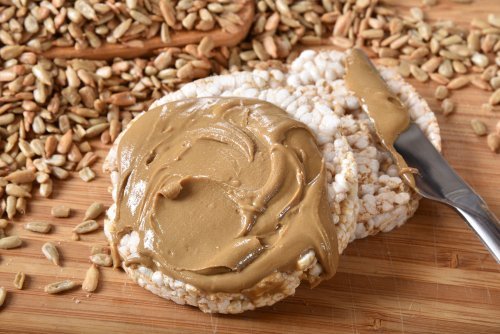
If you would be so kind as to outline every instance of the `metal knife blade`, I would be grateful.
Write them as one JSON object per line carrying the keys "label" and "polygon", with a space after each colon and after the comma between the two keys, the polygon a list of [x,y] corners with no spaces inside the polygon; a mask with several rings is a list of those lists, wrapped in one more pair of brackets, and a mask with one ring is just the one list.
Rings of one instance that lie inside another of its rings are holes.
{"label": "metal knife blade", "polygon": [[[352,49],[346,60],[347,72],[345,80],[348,87],[352,89],[363,104],[363,109],[368,113],[382,144],[391,152],[401,171],[404,171],[405,180],[422,196],[452,206],[463,218],[474,231],[490,252],[498,263],[500,263],[500,223],[498,219],[489,209],[485,202],[452,168],[435,148],[418,126],[410,121],[407,112],[399,98],[392,93],[376,68],[362,51],[358,49]],[[363,74],[363,84],[353,79],[355,74],[350,76],[350,70],[354,73]],[[393,117],[407,119],[406,125],[401,127],[402,123],[392,122]],[[408,177],[407,166],[419,172]],[[400,161],[401,156],[405,162]],[[371,81],[370,86],[366,83]]]}
{"label": "metal knife blade", "polygon": [[405,160],[409,167],[417,169],[418,173],[414,175],[416,191],[424,197],[444,203],[454,208],[464,219],[481,240],[496,260],[500,264],[500,223],[498,219],[489,209],[485,202],[453,169],[435,148],[416,124],[412,123],[408,129],[399,135],[395,142],[394,147]]}

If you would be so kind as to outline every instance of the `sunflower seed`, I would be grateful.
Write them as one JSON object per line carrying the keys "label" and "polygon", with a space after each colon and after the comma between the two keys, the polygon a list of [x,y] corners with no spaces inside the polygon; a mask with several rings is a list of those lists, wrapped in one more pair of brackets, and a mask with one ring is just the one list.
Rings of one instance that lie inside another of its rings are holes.
{"label": "sunflower seed", "polygon": [[6,191],[7,195],[18,197],[26,197],[31,198],[31,194],[20,186],[11,183],[6,186]]}
{"label": "sunflower seed", "polygon": [[213,39],[209,36],[205,36],[200,42],[197,49],[199,57],[204,56],[208,57],[215,45]]}
{"label": "sunflower seed", "polygon": [[96,174],[93,171],[90,167],[84,167],[79,171],[79,175],[82,180],[86,182],[89,182],[95,179]]}
{"label": "sunflower seed", "polygon": [[500,104],[500,89],[498,89],[490,96],[489,100],[489,104],[494,105]]}
{"label": "sunflower seed", "polygon": [[495,153],[498,153],[500,149],[500,137],[499,135],[494,133],[490,133],[487,137],[487,144],[491,151]]}
{"label": "sunflower seed", "polygon": [[48,242],[42,246],[42,251],[46,258],[54,264],[54,265],[59,266],[59,253],[57,249],[52,243]]}
{"label": "sunflower seed", "polygon": [[99,266],[108,267],[112,266],[113,262],[111,256],[107,254],[101,253],[96,253],[98,254],[91,255],[90,258],[91,262]]}
{"label": "sunflower seed", "polygon": [[52,180],[50,179],[49,178],[46,182],[41,184],[39,190],[40,195],[43,197],[48,198],[52,194],[53,188]]}
{"label": "sunflower seed", "polygon": [[443,100],[447,97],[448,97],[449,92],[446,86],[441,85],[437,87],[435,91],[435,98],[439,100]]}
{"label": "sunflower seed", "polygon": [[6,180],[15,183],[19,184],[26,183],[30,183],[34,181],[36,177],[34,172],[31,170],[19,170],[11,173],[5,177],[3,178]]}
{"label": "sunflower seed", "polygon": [[93,263],[90,268],[87,270],[85,278],[82,284],[82,289],[87,292],[92,292],[96,290],[98,283],[99,274],[99,270],[97,266]]}
{"label": "sunflower seed", "polygon": [[443,100],[441,105],[443,112],[444,115],[446,116],[450,114],[454,111],[454,105],[452,101],[449,99],[447,98]]}
{"label": "sunflower seed", "polygon": [[22,272],[18,272],[15,276],[13,283],[14,287],[19,290],[22,290],[23,288],[24,283],[26,275]]}
{"label": "sunflower seed", "polygon": [[489,62],[488,57],[485,55],[477,52],[475,53],[474,53],[471,59],[474,64],[478,66],[483,68],[487,66]]}
{"label": "sunflower seed", "polygon": [[16,205],[16,211],[20,214],[22,215],[26,213],[27,203],[27,202],[26,198],[20,197],[21,198],[17,198]]}
{"label": "sunflower seed", "polygon": [[489,14],[487,18],[489,24],[498,28],[500,28],[500,15],[493,14]]}
{"label": "sunflower seed", "polygon": [[459,89],[469,84],[470,80],[469,78],[464,76],[460,76],[453,79],[448,83],[447,88],[451,90]]}
{"label": "sunflower seed", "polygon": [[51,211],[51,215],[54,217],[59,218],[66,218],[70,216],[71,212],[71,208],[68,207],[64,205],[60,205],[52,207]]}
{"label": "sunflower seed", "polygon": [[452,64],[450,60],[446,59],[441,64],[438,69],[438,73],[443,76],[449,78],[453,76],[453,69]]}
{"label": "sunflower seed", "polygon": [[360,36],[367,39],[379,39],[383,37],[384,35],[384,31],[381,29],[366,29],[360,33]]}
{"label": "sunflower seed", "polygon": [[470,81],[472,85],[479,88],[483,90],[490,91],[492,90],[491,86],[487,82],[477,76]]}
{"label": "sunflower seed", "polygon": [[431,58],[423,64],[421,65],[421,69],[428,73],[430,73],[434,72],[438,68],[442,61],[443,60],[439,57],[433,57]]}
{"label": "sunflower seed", "polygon": [[94,220],[87,220],[77,225],[73,230],[73,232],[80,234],[83,234],[92,232],[96,230],[100,227],[98,223]]}
{"label": "sunflower seed", "polygon": [[51,294],[55,294],[69,290],[74,288],[79,285],[73,281],[69,280],[65,280],[63,281],[57,282],[46,285],[44,289],[45,292]]}
{"label": "sunflower seed", "polygon": [[5,301],[7,293],[6,289],[4,287],[0,287],[0,307],[2,307]]}
{"label": "sunflower seed", "polygon": [[475,119],[475,118],[470,121],[470,124],[474,132],[477,136],[485,136],[488,132],[487,128],[485,123],[478,119]]}
{"label": "sunflower seed", "polygon": [[109,123],[100,123],[102,124],[98,124],[94,125],[87,129],[87,130],[85,133],[85,137],[88,138],[92,138],[100,135],[105,130],[109,128]]}
{"label": "sunflower seed", "polygon": [[42,222],[29,222],[24,225],[24,227],[25,229],[33,232],[47,234],[45,233],[49,233],[52,228],[52,226],[50,223]]}
{"label": "sunflower seed", "polygon": [[9,249],[16,248],[22,245],[22,240],[17,236],[10,236],[0,239],[0,249]]}
{"label": "sunflower seed", "polygon": [[9,219],[12,219],[15,215],[17,211],[16,209],[17,199],[15,196],[7,196],[6,203],[6,210],[5,210]]}
{"label": "sunflower seed", "polygon": [[105,208],[103,204],[99,202],[95,202],[91,204],[86,211],[84,216],[84,220],[92,220],[98,218],[105,210]]}
{"label": "sunflower seed", "polygon": [[421,82],[423,82],[427,81],[429,77],[427,73],[417,66],[412,64],[410,66],[410,71],[413,76],[416,79]]}

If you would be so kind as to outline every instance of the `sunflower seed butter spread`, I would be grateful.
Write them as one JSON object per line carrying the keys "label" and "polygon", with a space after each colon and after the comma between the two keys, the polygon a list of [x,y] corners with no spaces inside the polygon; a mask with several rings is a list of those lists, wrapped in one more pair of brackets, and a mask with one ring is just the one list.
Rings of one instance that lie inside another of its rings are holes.
{"label": "sunflower seed butter spread", "polygon": [[[135,120],[122,136],[117,151],[119,177],[115,228],[112,232],[115,247],[123,234],[138,231],[140,240],[136,257],[124,259],[125,266],[143,265],[208,292],[244,292],[274,273],[297,271],[297,260],[308,251],[313,250],[323,270],[317,282],[329,278],[335,273],[338,261],[337,240],[327,198],[325,166],[313,135],[305,125],[292,119],[281,109],[269,103],[257,100],[236,98],[204,98],[171,102],[147,112]],[[280,289],[269,285],[262,285],[263,290]]]}

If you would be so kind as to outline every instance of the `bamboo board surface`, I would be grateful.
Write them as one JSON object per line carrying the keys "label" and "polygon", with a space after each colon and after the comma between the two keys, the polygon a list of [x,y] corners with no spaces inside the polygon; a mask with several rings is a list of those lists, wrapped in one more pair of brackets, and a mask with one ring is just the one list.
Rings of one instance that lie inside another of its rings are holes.
{"label": "bamboo board surface", "polygon": [[[46,333],[182,333],[401,333],[500,333],[500,268],[465,224],[453,211],[439,204],[423,200],[415,217],[402,227],[392,232],[356,241],[350,245],[342,256],[337,275],[313,290],[301,286],[295,295],[274,306],[236,316],[205,315],[193,307],[180,306],[155,296],[131,282],[124,273],[106,268],[101,270],[100,284],[96,293],[89,295],[79,289],[57,296],[44,294],[43,287],[48,283],[68,278],[82,281],[89,264],[90,246],[106,243],[102,233],[84,235],[79,242],[71,241],[71,228],[82,220],[85,209],[95,200],[110,204],[111,198],[107,190],[109,184],[107,176],[100,173],[94,182],[86,184],[77,177],[56,187],[52,200],[38,199],[30,202],[28,215],[16,220],[8,233],[20,235],[25,242],[22,248],[0,252],[0,284],[9,290],[8,298],[0,311],[0,332],[13,333],[29,332]],[[447,118],[437,114],[442,131],[444,155],[462,176],[482,195],[496,215],[500,217],[500,156],[489,152],[484,138],[475,137],[469,127],[470,118],[477,117],[485,121],[491,130],[500,118],[500,111],[493,113],[481,112],[480,107],[487,99],[487,95],[474,88],[468,88],[451,96],[458,106],[456,113]],[[431,16],[447,18],[466,24],[473,17],[483,17],[492,12],[500,12],[499,0],[477,1],[473,7],[442,0],[443,4],[433,8]],[[52,221],[56,227],[54,233],[47,236],[30,233],[21,228],[23,221]],[[62,267],[55,267],[43,257],[40,248],[49,238],[58,246],[62,254]],[[434,84],[420,84],[412,81],[434,110],[439,110],[439,105],[433,97]],[[69,219],[55,219],[50,216],[51,206],[64,203],[74,209]],[[24,271],[28,276],[24,290],[16,291],[11,283],[17,271]],[[421,1],[405,1],[402,6],[418,5]],[[106,153],[106,147],[100,147],[98,153],[103,158]]]}

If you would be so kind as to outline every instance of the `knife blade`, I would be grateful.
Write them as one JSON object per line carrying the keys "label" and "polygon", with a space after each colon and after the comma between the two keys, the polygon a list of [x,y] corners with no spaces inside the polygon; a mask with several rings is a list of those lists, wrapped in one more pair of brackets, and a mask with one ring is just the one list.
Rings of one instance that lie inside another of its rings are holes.
{"label": "knife blade", "polygon": [[[376,68],[364,53],[358,49],[353,49],[348,56],[346,63],[347,70],[346,81],[348,88],[352,90],[361,102],[364,110],[372,122],[381,142],[393,156],[406,183],[423,197],[449,205],[459,213],[483,243],[498,263],[500,263],[500,223],[498,219],[488,207],[486,203],[453,169],[436,149],[417,125],[409,120],[409,113],[396,95],[391,92]],[[362,85],[353,81],[353,73],[359,72],[363,69],[364,79]],[[392,117],[396,116],[401,120],[392,123],[391,118],[387,119],[387,113]],[[400,121],[406,117],[400,114],[407,112],[408,123]]]}

